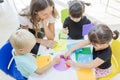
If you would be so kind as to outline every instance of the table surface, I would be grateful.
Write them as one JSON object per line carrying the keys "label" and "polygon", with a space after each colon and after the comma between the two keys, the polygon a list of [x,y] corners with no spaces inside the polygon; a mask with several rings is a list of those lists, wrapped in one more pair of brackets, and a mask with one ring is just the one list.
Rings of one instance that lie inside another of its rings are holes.
{"label": "table surface", "polygon": [[[56,70],[54,67],[52,68],[46,73],[42,75],[38,75],[34,73],[35,74],[33,74],[27,79],[30,80],[39,80],[37,79],[45,80],[49,80],[47,79],[52,80],[81,80],[82,79],[83,80],[87,80],[83,78],[80,79],[80,76],[84,77],[88,76],[93,78],[89,79],[92,80],[90,79],[95,80],[94,71],[93,69],[88,69],[92,71],[92,77],[90,72],[90,76],[89,73],[90,71],[87,70],[86,72],[85,70],[83,71],[81,68],[81,72],[80,70],[73,69],[75,68],[70,68],[64,71],[60,71]],[[49,56],[47,55],[51,56],[51,58],[55,57],[56,55],[60,55],[66,53],[64,52],[68,51],[68,49],[61,51],[55,52],[53,55],[49,54],[55,50],[51,49],[48,49],[45,47],[41,45],[39,49],[38,55],[45,56]],[[82,40],[64,40],[63,42],[66,43],[65,41],[67,41],[67,45],[68,44],[71,44],[76,43]],[[72,54],[71,57],[72,60],[76,61],[75,58],[75,54]],[[83,74],[81,74],[82,70],[83,72]]]}

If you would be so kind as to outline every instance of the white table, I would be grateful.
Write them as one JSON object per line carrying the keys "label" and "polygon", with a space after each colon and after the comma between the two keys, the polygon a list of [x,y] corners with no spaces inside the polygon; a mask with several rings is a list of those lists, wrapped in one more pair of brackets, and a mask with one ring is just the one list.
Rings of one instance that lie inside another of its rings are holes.
{"label": "white table", "polygon": [[[32,74],[29,78],[28,80],[78,80],[77,73],[76,75],[76,70],[73,68],[69,68],[68,70],[64,71],[59,71],[54,68],[51,68],[48,72],[42,75]],[[42,46],[41,45],[39,50],[41,54],[42,52],[42,55],[50,55],[49,52],[53,50],[49,49],[49,51],[46,47]],[[78,42],[81,40],[68,40],[68,44]],[[57,54],[52,56],[53,57],[57,55],[62,53],[63,54],[68,50],[66,50],[64,51],[57,52]],[[71,56],[72,60],[73,58],[75,62],[74,54]]]}

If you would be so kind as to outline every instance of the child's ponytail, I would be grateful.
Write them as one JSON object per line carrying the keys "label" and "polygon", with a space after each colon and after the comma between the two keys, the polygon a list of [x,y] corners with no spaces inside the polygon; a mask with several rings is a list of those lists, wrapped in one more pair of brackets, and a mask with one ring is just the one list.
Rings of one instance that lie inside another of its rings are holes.
{"label": "child's ponytail", "polygon": [[114,31],[113,32],[113,39],[116,40],[119,36],[119,32],[116,30]]}
{"label": "child's ponytail", "polygon": [[91,4],[92,3],[81,1],[79,2],[81,2],[85,5],[90,6]]}

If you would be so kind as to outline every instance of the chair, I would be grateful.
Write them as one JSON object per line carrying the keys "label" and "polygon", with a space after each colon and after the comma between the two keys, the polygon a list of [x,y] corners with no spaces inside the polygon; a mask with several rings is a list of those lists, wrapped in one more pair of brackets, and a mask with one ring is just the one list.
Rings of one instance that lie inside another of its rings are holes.
{"label": "chair", "polygon": [[[69,15],[68,10],[69,9],[64,9],[62,10],[61,11],[61,20],[62,24],[63,24],[67,16]],[[68,37],[69,36],[62,31],[64,30],[60,30],[58,37],[59,35],[59,39],[67,39]]]}
{"label": "chair", "polygon": [[24,78],[18,70],[17,70],[15,62],[13,58],[12,57],[12,52],[11,54],[12,50],[12,47],[9,41],[6,43],[6,44],[1,47],[0,52],[0,69],[6,73],[7,74],[13,77],[17,80],[26,80],[26,78]]}
{"label": "chair", "polygon": [[64,9],[62,10],[61,11],[61,21],[63,24],[65,20],[68,15],[69,15],[68,10],[69,9]]}
{"label": "chair", "polygon": [[100,80],[109,80],[113,77],[119,73],[120,73],[120,62],[119,64],[120,60],[120,40],[113,40],[111,44],[112,52],[112,63],[113,69],[111,73],[107,76],[99,79]]}

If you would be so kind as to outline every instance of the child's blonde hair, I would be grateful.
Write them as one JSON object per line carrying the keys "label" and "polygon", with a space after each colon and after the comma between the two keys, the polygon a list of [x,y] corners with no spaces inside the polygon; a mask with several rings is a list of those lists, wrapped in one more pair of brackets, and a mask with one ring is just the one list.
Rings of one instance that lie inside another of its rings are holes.
{"label": "child's blonde hair", "polygon": [[18,30],[11,34],[10,39],[10,41],[14,49],[19,50],[17,49],[22,49],[28,47],[30,47],[28,46],[32,44],[34,46],[36,42],[36,40],[33,34],[29,32],[30,31],[23,29],[19,29],[21,30]]}

